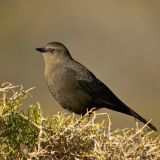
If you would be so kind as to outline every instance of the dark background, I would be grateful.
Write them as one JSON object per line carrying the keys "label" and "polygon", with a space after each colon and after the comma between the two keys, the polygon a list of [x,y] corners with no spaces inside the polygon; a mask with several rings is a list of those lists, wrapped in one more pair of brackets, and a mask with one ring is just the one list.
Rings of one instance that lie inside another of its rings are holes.
{"label": "dark background", "polygon": [[[148,119],[152,118],[155,125],[160,128],[159,120],[160,118],[160,33],[160,0],[134,0],[130,1],[126,0],[101,0],[97,1],[91,0],[37,0],[33,1],[31,0],[23,1],[19,0],[13,1],[9,0],[3,1],[1,0],[0,5],[0,83],[7,81],[17,84],[23,84],[26,89],[34,86],[37,88],[32,92],[34,97],[30,100],[34,102],[38,101],[41,103],[44,114],[55,114],[58,110],[63,110],[51,96],[46,86],[43,75],[44,65],[42,56],[35,51],[35,47],[40,47],[51,41],[59,41],[65,44],[71,52],[72,56],[83,64],[96,74],[98,78],[108,85],[123,101],[134,109],[139,113]],[[104,112],[108,111],[112,120],[113,127],[135,127],[135,119],[106,109],[99,112]]]}

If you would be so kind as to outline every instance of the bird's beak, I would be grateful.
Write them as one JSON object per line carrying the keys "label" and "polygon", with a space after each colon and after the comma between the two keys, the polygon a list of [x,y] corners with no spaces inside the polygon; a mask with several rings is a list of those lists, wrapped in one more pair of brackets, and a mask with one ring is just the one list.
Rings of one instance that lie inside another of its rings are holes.
{"label": "bird's beak", "polygon": [[36,48],[36,50],[42,53],[48,52],[47,51],[47,49],[43,48]]}

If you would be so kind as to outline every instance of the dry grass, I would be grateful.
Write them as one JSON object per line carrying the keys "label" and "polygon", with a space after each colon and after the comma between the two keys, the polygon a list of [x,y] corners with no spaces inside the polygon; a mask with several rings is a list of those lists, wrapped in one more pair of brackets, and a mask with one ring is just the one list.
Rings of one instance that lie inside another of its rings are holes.
{"label": "dry grass", "polygon": [[104,122],[98,123],[94,122],[97,116],[95,112],[91,119],[87,119],[87,114],[83,119],[77,118],[74,114],[70,115],[62,113],[58,113],[52,116],[44,117],[42,115],[39,104],[28,106],[28,113],[23,113],[23,101],[29,96],[29,90],[25,91],[22,86],[14,86],[9,83],[4,83],[0,89],[0,159],[11,160],[18,160],[22,159],[35,160],[96,160],[122,160],[120,159],[141,160],[160,159],[160,135],[159,135],[152,131],[146,131],[146,125],[143,128],[127,129],[111,131],[111,125],[109,116],[106,114],[107,127]]}

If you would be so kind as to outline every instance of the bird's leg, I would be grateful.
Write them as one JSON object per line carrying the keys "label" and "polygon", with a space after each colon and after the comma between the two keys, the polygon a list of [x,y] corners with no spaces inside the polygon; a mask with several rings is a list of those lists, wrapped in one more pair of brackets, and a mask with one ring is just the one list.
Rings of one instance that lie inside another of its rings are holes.
{"label": "bird's leg", "polygon": [[[75,126],[77,126],[80,125],[80,123],[82,123],[82,122],[85,123],[85,122],[88,122],[91,116],[91,114],[82,114],[80,119],[78,119],[78,121],[75,123]],[[84,121],[84,122],[83,121]]]}
{"label": "bird's leg", "polygon": [[136,118],[135,117],[136,128],[140,129],[139,128],[139,123],[140,121]]}
{"label": "bird's leg", "polygon": [[[86,112],[85,114],[81,114],[81,118],[77,121],[75,125],[77,126],[78,125],[81,123],[83,124],[84,123],[88,123],[91,117],[91,114],[94,113],[94,114],[96,113],[92,111],[94,111],[94,109],[90,109],[92,110]],[[93,119],[94,119],[94,118],[93,117]]]}

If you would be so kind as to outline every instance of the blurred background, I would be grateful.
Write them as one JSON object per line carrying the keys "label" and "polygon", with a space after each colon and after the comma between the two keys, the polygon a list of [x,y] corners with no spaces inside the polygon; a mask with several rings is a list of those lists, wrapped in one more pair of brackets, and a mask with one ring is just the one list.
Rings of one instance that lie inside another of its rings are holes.
{"label": "blurred background", "polygon": [[[35,48],[43,46],[47,43],[53,41],[59,41],[65,44],[70,51],[73,57],[91,70],[101,80],[111,88],[114,93],[134,110],[147,119],[152,119],[152,123],[160,129],[160,40],[160,0],[136,0],[132,1],[124,0],[101,0],[97,1],[89,0],[45,0],[11,1],[8,0],[0,2],[0,85],[6,80],[15,84],[22,84],[26,89],[34,86],[37,88],[32,91],[33,97],[31,99],[34,103],[37,101],[41,103],[44,115],[54,114],[58,111],[64,111],[60,106],[53,98],[49,92],[45,82],[43,73],[44,69],[44,64],[42,55],[35,51]],[[112,128],[135,127],[135,119],[131,117],[105,109],[98,112],[109,112],[112,122]]]}

